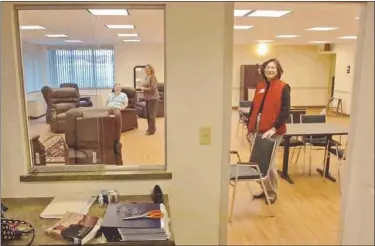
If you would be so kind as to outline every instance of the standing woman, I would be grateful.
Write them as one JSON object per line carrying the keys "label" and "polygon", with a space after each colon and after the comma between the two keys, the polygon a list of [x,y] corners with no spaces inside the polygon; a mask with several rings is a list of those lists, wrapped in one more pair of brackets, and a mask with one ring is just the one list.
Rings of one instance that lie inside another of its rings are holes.
{"label": "standing woman", "polygon": [[[260,72],[263,80],[257,84],[256,90],[254,96],[249,118],[248,129],[250,135],[261,134],[263,138],[272,138],[276,140],[276,146],[277,148],[286,132],[286,121],[289,117],[290,105],[290,89],[289,85],[281,80],[283,72],[280,62],[276,59],[270,59],[262,64],[260,68]],[[275,164],[275,160],[276,152],[272,157],[268,179],[265,183],[266,189],[270,197],[270,202],[273,203],[277,200],[278,176]],[[254,196],[255,199],[265,198],[264,192]]]}
{"label": "standing woman", "polygon": [[146,132],[147,135],[152,135],[156,132],[156,127],[155,123],[156,119],[157,107],[159,95],[157,84],[158,84],[157,77],[156,79],[154,68],[149,64],[147,64],[145,68],[145,72],[146,76],[144,81],[143,81],[141,90],[142,90],[144,95],[144,99],[146,102],[146,116],[148,124],[148,128]]}

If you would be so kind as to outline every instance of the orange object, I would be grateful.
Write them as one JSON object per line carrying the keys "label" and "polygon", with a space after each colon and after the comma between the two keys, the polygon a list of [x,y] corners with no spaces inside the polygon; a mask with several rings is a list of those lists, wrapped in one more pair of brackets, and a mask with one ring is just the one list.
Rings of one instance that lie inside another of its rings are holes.
{"label": "orange object", "polygon": [[144,218],[155,219],[159,219],[163,217],[163,213],[159,210],[152,210],[148,212],[140,215],[128,217],[123,218],[123,220],[128,220],[133,219]]}

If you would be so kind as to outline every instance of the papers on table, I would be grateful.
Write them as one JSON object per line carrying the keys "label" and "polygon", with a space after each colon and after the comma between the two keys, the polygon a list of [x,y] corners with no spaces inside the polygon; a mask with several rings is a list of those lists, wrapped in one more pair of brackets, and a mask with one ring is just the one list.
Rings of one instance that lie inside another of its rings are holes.
{"label": "papers on table", "polygon": [[97,196],[95,193],[95,195],[87,193],[73,193],[75,194],[60,195],[55,197],[40,215],[41,218],[46,219],[60,219],[67,212],[73,212],[82,214],[86,215],[92,205],[95,201]]}

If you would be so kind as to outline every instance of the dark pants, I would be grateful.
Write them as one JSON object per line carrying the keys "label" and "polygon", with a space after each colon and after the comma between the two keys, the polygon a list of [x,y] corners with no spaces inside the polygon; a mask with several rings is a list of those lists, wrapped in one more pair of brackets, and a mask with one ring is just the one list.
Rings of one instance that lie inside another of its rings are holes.
{"label": "dark pants", "polygon": [[148,124],[148,129],[146,130],[150,133],[154,133],[156,131],[156,127],[155,123],[156,117],[158,100],[156,99],[154,100],[147,100],[146,103],[146,116]]}

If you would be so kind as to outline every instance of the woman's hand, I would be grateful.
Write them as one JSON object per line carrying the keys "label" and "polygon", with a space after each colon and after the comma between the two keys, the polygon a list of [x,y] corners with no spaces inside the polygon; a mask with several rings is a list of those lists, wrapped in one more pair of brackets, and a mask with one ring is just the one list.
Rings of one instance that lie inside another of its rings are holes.
{"label": "woman's hand", "polygon": [[276,133],[276,129],[275,128],[271,128],[271,129],[264,133],[262,136],[263,140],[265,138],[270,138]]}

